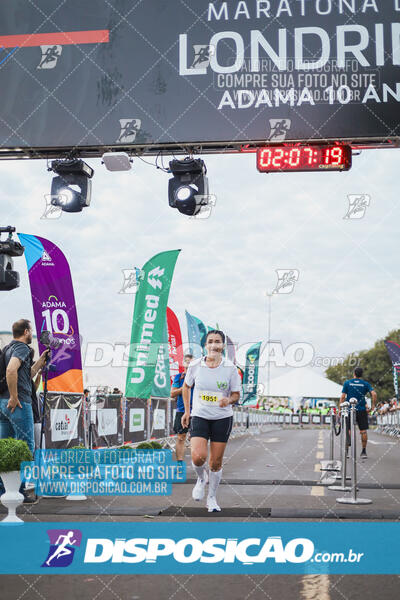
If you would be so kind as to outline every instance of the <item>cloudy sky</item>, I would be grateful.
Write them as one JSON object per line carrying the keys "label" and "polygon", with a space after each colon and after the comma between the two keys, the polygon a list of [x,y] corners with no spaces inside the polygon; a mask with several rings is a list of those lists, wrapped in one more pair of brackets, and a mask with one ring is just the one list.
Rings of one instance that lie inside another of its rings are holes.
{"label": "cloudy sky", "polygon": [[[57,220],[42,219],[46,195],[50,192],[51,176],[44,161],[0,161],[1,225],[16,225],[18,231],[40,235],[61,246],[70,263],[85,354],[87,344],[129,342],[134,299],[134,295],[119,293],[123,281],[122,270],[143,265],[152,255],[164,250],[181,248],[168,304],[178,315],[186,339],[185,308],[211,326],[217,323],[237,344],[244,345],[267,340],[267,291],[272,291],[277,285],[276,269],[298,269],[299,278],[291,294],[275,294],[272,299],[272,339],[280,342],[285,351],[293,343],[311,343],[315,358],[337,357],[368,347],[390,330],[399,326],[399,278],[398,233],[400,218],[398,179],[400,152],[395,150],[369,150],[353,158],[353,169],[347,173],[289,174],[258,174],[254,155],[205,156],[211,191],[216,197],[216,205],[209,219],[191,220],[168,207],[168,175],[137,159],[128,173],[108,173],[99,160],[89,161],[94,170],[92,205],[79,214],[64,214]],[[21,275],[21,288],[1,295],[0,330],[9,330],[13,321],[24,316],[34,319],[25,262],[21,257],[14,262]],[[126,369],[105,366],[85,369],[85,383],[124,386]],[[363,219],[345,219],[349,194],[368,194],[371,199]],[[273,366],[271,375],[279,375],[283,371]],[[261,380],[265,379],[267,369],[262,369]]]}

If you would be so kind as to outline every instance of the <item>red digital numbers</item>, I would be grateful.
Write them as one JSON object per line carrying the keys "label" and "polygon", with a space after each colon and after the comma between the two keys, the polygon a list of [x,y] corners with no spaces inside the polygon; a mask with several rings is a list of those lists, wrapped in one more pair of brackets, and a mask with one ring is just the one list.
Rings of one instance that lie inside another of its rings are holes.
{"label": "red digital numbers", "polygon": [[257,149],[257,167],[260,172],[279,172],[302,171],[343,171],[351,169],[351,146],[342,146],[335,144],[336,145],[292,146],[288,145],[282,146],[273,146]]}
{"label": "red digital numbers", "polygon": [[302,151],[298,148],[292,148],[289,152],[289,161],[288,161],[291,168],[294,168],[299,166],[300,164]]}

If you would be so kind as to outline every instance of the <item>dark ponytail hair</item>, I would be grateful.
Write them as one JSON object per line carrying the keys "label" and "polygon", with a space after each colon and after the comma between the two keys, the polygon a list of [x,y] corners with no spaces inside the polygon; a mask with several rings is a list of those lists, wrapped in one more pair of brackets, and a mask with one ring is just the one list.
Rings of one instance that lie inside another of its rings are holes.
{"label": "dark ponytail hair", "polygon": [[221,336],[224,345],[225,343],[225,335],[221,330],[213,329],[215,330],[211,330],[207,333],[205,342],[207,342],[208,336],[211,334],[217,334]]}

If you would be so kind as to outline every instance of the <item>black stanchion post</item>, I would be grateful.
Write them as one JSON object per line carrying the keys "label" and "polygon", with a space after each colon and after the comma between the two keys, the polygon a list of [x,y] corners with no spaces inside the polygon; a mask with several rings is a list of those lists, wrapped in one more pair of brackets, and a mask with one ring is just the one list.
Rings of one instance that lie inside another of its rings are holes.
{"label": "black stanchion post", "polygon": [[43,368],[43,378],[44,382],[43,391],[43,400],[41,418],[41,423],[40,440],[39,447],[42,451],[44,431],[45,415],[46,402],[47,398],[48,386],[48,375],[50,368],[51,355],[51,351],[49,348],[48,353],[46,358],[45,365]]}
{"label": "black stanchion post", "polygon": [[328,489],[335,491],[350,491],[351,487],[346,486],[347,472],[347,464],[346,466],[347,458],[347,429],[347,422],[349,403],[344,401],[341,405],[341,462],[342,460],[341,469],[341,484],[329,486]]}
{"label": "black stanchion post", "polygon": [[350,504],[368,504],[372,503],[372,500],[364,498],[357,498],[357,470],[356,466],[357,460],[356,439],[356,410],[357,400],[354,398],[350,398],[350,417],[351,437],[352,459],[352,473],[351,492],[351,496],[347,497],[341,497],[336,499],[337,503]]}
{"label": "black stanchion post", "polygon": [[321,461],[321,471],[333,471],[337,472],[341,470],[340,461],[334,461],[334,438],[336,437],[335,430],[335,412],[336,404],[332,401],[330,411],[330,453],[328,461]]}
{"label": "black stanchion post", "polygon": [[335,436],[334,427],[335,407],[337,406],[333,403],[331,403],[330,408],[330,454],[329,459],[331,463],[331,468],[333,467],[334,457],[334,440]]}
{"label": "black stanchion post", "polygon": [[96,412],[97,396],[91,395],[89,402],[89,428],[88,433],[89,449],[93,449],[94,437],[94,426],[96,422]]}

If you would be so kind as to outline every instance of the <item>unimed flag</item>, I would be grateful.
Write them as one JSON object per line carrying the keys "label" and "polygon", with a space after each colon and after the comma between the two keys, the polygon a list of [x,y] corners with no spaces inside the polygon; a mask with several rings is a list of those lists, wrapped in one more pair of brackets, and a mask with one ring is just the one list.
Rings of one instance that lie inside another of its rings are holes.
{"label": "unimed flag", "polygon": [[160,253],[151,258],[143,267],[143,278],[136,294],[132,327],[131,340],[125,392],[126,397],[132,397],[145,399],[151,396],[158,355],[159,346],[165,340],[165,327],[166,311],[170,287],[177,258],[181,250],[173,250]]}
{"label": "unimed flag", "polygon": [[165,320],[162,343],[159,345],[154,377],[151,395],[152,397],[165,398],[169,398],[171,385],[170,380],[170,370],[169,357],[168,344],[167,321]]}
{"label": "unimed flag", "polygon": [[258,370],[261,342],[258,342],[251,346],[246,355],[246,361],[245,370],[243,378],[243,404],[247,404],[254,403],[257,398]]}
{"label": "unimed flag", "polygon": [[40,343],[40,335],[42,331],[48,331],[61,342],[60,347],[52,352],[51,364],[56,368],[48,372],[48,390],[53,391],[83,393],[83,383],[80,340],[76,307],[70,269],[66,258],[63,253],[55,244],[48,240],[37,236],[19,233],[19,238],[25,249],[25,257],[27,264],[32,298],[33,308],[40,353],[45,350],[45,346]]}

